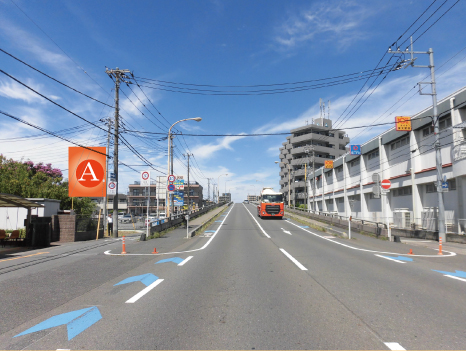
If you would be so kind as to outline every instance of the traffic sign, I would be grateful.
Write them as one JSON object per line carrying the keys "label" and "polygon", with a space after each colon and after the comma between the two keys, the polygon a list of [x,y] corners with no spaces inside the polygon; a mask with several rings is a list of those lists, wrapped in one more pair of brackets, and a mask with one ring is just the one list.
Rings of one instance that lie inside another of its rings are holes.
{"label": "traffic sign", "polygon": [[150,172],[148,171],[142,171],[141,174],[141,186],[150,186]]}
{"label": "traffic sign", "polygon": [[169,190],[167,191],[173,192],[175,189],[175,185],[173,184],[169,184],[167,188]]}
{"label": "traffic sign", "polygon": [[396,131],[410,131],[412,130],[411,121],[411,117],[407,116],[396,116],[395,119],[396,127]]}
{"label": "traffic sign", "polygon": [[361,155],[361,145],[350,145],[350,154],[353,155]]}
{"label": "traffic sign", "polygon": [[168,182],[172,183],[172,181],[173,183],[176,179],[175,175],[169,175],[168,178]]}
{"label": "traffic sign", "polygon": [[325,160],[324,167],[326,169],[333,169],[333,161],[331,160]]}
{"label": "traffic sign", "polygon": [[385,179],[383,180],[382,180],[381,184],[382,188],[387,190],[391,187],[391,183],[390,180],[386,179]]}
{"label": "traffic sign", "polygon": [[114,181],[108,183],[108,185],[107,194],[110,195],[116,195],[116,190],[117,182],[112,182]]}
{"label": "traffic sign", "polygon": [[372,176],[372,181],[376,183],[379,183],[380,181],[380,175],[377,173],[373,173]]}

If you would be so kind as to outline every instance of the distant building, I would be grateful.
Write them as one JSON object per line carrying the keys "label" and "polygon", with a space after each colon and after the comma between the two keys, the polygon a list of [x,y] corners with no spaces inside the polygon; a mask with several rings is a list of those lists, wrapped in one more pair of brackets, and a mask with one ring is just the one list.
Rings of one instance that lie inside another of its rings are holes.
{"label": "distant building", "polygon": [[221,197],[220,195],[219,198],[219,202],[224,202],[228,203],[231,202],[231,193],[222,193]]}
{"label": "distant building", "polygon": [[[119,194],[118,197],[118,209],[119,213],[127,213],[128,211],[127,195],[125,194]],[[92,197],[91,199],[97,206],[96,210],[97,214],[100,208],[101,209],[103,214],[104,209],[105,197]],[[107,210],[113,212],[113,200],[114,196],[112,195],[108,195],[108,197]]]}
{"label": "distant building", "polygon": [[255,195],[249,195],[248,194],[247,199],[249,202],[258,201],[259,196]]}
{"label": "distant building", "polygon": [[184,204],[187,205],[188,198],[187,193],[189,188],[189,202],[192,208],[193,204],[194,205],[198,208],[202,207],[203,203],[203,188],[198,182],[194,181],[189,181],[189,187],[186,180],[184,187]]}
{"label": "distant building", "polygon": [[[333,160],[346,153],[346,145],[351,141],[344,130],[332,130],[332,120],[318,117],[312,124],[307,125],[291,130],[291,135],[286,138],[287,140],[280,149],[280,190],[284,195],[285,202],[288,203],[288,196],[290,192],[291,205],[306,204],[305,167],[309,175],[312,171],[313,161],[316,169],[323,167],[326,160]],[[287,173],[291,170],[290,177]],[[291,182],[291,189],[288,188]]]}
{"label": "distant building", "polygon": [[[151,181],[150,194],[148,192],[148,187],[140,185],[140,181],[135,181],[134,183],[129,185],[129,189],[127,197],[128,199],[128,206],[129,212],[133,215],[138,216],[147,215],[148,201],[148,194],[149,196],[149,214],[157,214],[157,189],[155,181]],[[159,211],[164,207],[165,203],[165,199],[159,199]]]}

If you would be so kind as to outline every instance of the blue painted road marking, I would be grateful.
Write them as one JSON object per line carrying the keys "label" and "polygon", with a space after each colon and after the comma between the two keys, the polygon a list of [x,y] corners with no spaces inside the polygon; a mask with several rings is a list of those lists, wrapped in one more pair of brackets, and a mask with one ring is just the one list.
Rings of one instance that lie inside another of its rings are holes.
{"label": "blue painted road marking", "polygon": [[401,256],[396,257],[388,256],[382,256],[384,257],[396,260],[412,262],[413,260],[412,258]]}
{"label": "blue painted road marking", "polygon": [[309,226],[300,226],[298,227],[305,228],[309,228]]}
{"label": "blue painted road marking", "polygon": [[13,337],[16,337],[56,327],[67,324],[68,340],[70,340],[94,324],[102,318],[100,311],[95,305],[93,307],[82,309],[58,315],[50,318]]}
{"label": "blue painted road marking", "polygon": [[206,230],[205,233],[214,233],[217,231],[213,230]]}
{"label": "blue painted road marking", "polygon": [[148,286],[154,282],[159,278],[151,273],[147,273],[147,274],[136,276],[131,277],[127,278],[116,284],[113,286],[119,285],[140,281],[145,285]]}
{"label": "blue painted road marking", "polygon": [[182,262],[183,260],[183,259],[178,257],[175,257],[171,258],[163,259],[155,263],[155,264],[169,262],[174,262],[178,264]]}
{"label": "blue painted road marking", "polygon": [[220,223],[224,221],[214,221],[216,222],[220,222]]}
{"label": "blue painted road marking", "polygon": [[452,276],[462,278],[466,278],[466,272],[462,271],[460,271],[456,270],[455,272],[451,272],[435,270],[432,269],[433,271],[438,272],[443,274]]}

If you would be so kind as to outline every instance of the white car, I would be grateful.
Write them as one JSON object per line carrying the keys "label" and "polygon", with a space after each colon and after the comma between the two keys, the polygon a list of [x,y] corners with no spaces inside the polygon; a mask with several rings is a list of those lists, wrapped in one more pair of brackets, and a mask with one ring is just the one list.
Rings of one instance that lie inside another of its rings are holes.
{"label": "white car", "polygon": [[145,217],[145,226],[149,225],[148,224],[153,222],[157,220],[156,217]]}
{"label": "white car", "polygon": [[159,213],[159,219],[165,219],[166,217],[166,213]]}

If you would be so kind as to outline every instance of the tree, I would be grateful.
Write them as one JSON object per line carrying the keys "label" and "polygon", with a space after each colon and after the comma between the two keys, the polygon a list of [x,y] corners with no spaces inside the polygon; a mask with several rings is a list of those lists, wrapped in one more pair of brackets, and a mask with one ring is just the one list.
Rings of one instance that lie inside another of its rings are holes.
{"label": "tree", "polygon": [[[60,207],[63,210],[71,209],[72,200],[68,195],[68,182],[63,180],[63,176],[61,170],[53,167],[50,163],[45,165],[42,163],[35,164],[31,161],[22,162],[7,158],[0,154],[0,192],[11,194],[27,198],[45,198],[61,200]],[[95,209],[95,204],[88,198],[75,198],[73,208],[77,214],[90,215]]]}

